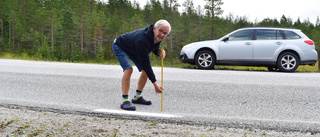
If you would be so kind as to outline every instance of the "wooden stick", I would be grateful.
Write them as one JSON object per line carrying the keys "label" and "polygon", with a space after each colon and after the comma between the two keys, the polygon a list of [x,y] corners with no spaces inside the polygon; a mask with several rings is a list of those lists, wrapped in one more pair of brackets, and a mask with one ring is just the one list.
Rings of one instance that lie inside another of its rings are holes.
{"label": "wooden stick", "polygon": [[[161,48],[161,87],[163,90],[163,48]],[[163,91],[161,94],[161,111],[163,111]]]}

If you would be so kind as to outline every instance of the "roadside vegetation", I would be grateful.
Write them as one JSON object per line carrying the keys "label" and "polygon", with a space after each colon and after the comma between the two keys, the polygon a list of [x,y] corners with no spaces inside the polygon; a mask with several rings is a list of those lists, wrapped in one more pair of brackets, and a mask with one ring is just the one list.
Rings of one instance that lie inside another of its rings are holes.
{"label": "roadside vegetation", "polygon": [[[268,71],[267,67],[244,66],[230,66],[216,65],[215,68],[217,70],[232,70],[251,71]],[[11,59],[31,60],[38,61],[53,61],[55,60],[48,59],[38,58],[34,56],[29,57],[26,53],[24,54],[23,54],[2,53],[1,55],[0,53],[0,58]],[[95,60],[83,61],[70,61],[66,60],[60,62],[80,63],[100,64],[111,65],[119,65],[119,61],[115,58],[111,58],[111,59],[100,61],[102,62],[96,62]],[[185,63],[180,63],[182,62],[178,61],[172,65],[171,66],[170,59],[166,58],[164,60],[164,67],[184,68],[193,69],[197,69],[197,67],[198,66]],[[307,65],[303,65],[299,66],[297,70],[294,72],[312,72],[314,73],[319,72],[319,62],[318,62],[313,66]],[[151,64],[154,66],[161,66],[160,58],[150,54],[151,58]]]}

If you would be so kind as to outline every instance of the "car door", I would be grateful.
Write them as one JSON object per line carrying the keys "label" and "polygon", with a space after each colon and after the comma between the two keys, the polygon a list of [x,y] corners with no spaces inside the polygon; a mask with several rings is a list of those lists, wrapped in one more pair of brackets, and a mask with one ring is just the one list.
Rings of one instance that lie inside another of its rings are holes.
{"label": "car door", "polygon": [[286,42],[281,34],[279,30],[271,29],[257,29],[256,32],[256,40],[254,41],[253,56],[253,60],[256,61],[267,61],[269,62],[274,60],[276,56],[276,55],[284,46]]}
{"label": "car door", "polygon": [[229,36],[229,40],[225,41],[221,41],[219,49],[220,52],[219,53],[220,60],[237,61],[252,61],[253,51],[253,40],[252,40],[254,32],[254,29],[251,29],[247,30],[241,30],[234,33]]}

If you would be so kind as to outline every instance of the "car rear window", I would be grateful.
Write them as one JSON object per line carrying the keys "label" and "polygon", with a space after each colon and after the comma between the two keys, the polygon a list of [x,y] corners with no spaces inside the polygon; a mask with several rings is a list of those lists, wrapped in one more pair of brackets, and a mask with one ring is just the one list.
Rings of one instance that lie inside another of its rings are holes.
{"label": "car rear window", "polygon": [[261,29],[260,29],[256,31],[256,39],[259,40],[276,40],[283,39],[283,38],[279,30],[262,29]]}
{"label": "car rear window", "polygon": [[286,37],[286,39],[300,39],[301,37],[297,34],[295,32],[289,31],[283,31]]}

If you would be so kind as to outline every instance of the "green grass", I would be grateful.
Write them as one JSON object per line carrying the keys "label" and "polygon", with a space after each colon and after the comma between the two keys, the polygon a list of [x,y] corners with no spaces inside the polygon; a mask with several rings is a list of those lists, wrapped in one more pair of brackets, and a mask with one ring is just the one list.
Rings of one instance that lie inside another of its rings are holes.
{"label": "green grass", "polygon": [[[217,65],[216,64],[215,69],[222,70],[235,70],[252,71],[268,71],[267,67],[260,67],[244,66],[225,66]],[[315,66],[305,65],[300,65],[295,72],[319,72],[318,65],[319,62],[317,62]]]}
{"label": "green grass", "polygon": [[[46,59],[40,59],[34,56],[29,57],[26,53],[16,54],[15,54],[4,52],[0,54],[0,58],[11,59],[31,60],[40,61],[54,61],[56,60]],[[217,70],[231,70],[252,71],[268,71],[267,67],[263,67],[245,66],[230,66],[216,65],[215,68]],[[193,69],[197,69],[197,66],[186,63],[181,63],[178,59],[174,58],[171,65],[171,61],[169,57],[167,56],[164,60],[164,67],[183,68]],[[100,62],[96,62],[95,60],[79,61],[67,61],[69,60],[59,61],[62,62],[83,63],[98,64],[115,65],[119,65],[119,63],[115,56],[111,58],[107,59],[106,59]],[[318,65],[318,61],[315,66],[304,65],[300,65],[296,71],[297,72],[319,72]],[[160,58],[153,56],[149,58],[151,58],[151,62],[152,66],[160,67],[161,66],[161,62]]]}
{"label": "green grass", "polygon": [[319,67],[318,69],[319,62],[320,61],[318,61],[315,66],[305,65],[297,67],[299,68],[295,71],[300,72],[319,72]]}

